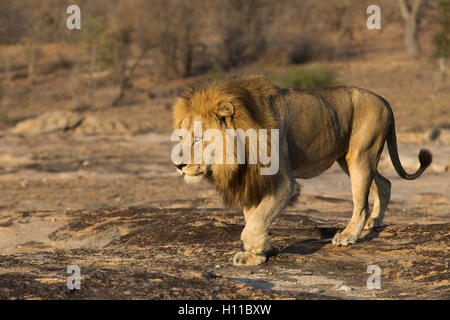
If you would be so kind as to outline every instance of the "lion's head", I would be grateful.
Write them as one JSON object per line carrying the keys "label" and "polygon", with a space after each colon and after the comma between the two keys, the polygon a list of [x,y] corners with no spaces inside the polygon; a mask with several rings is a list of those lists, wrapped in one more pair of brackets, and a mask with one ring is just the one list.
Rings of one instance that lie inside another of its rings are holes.
{"label": "lion's head", "polygon": [[[203,157],[198,161],[194,161],[194,152],[196,147],[205,150],[214,139],[222,139],[222,145],[226,146],[227,129],[241,129],[245,132],[249,129],[277,129],[279,125],[272,108],[273,100],[277,98],[280,89],[263,77],[257,76],[248,76],[219,81],[215,81],[192,88],[187,89],[181,97],[176,101],[173,110],[175,129],[184,129],[187,135],[192,161],[185,163],[176,163],[177,171],[183,175],[186,182],[191,183],[198,182],[205,178],[214,184],[223,195],[225,204],[246,207],[250,207],[259,203],[263,197],[274,190],[277,175],[260,175],[261,164],[259,160],[255,163],[249,163],[249,142],[246,137],[245,150],[245,163],[238,164],[236,157],[237,148],[234,148],[233,163],[227,162],[225,150],[222,154],[215,154],[216,160],[221,158],[222,161],[209,161]],[[206,131],[220,133],[220,137],[206,140],[202,134]],[[267,151],[270,153],[270,137]]]}

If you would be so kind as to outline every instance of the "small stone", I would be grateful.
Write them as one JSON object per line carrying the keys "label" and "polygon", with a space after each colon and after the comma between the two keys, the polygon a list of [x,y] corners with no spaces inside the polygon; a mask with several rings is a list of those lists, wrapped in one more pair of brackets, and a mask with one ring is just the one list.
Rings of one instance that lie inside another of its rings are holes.
{"label": "small stone", "polygon": [[430,141],[434,141],[438,139],[441,134],[441,130],[438,128],[432,128],[425,132],[425,137]]}
{"label": "small stone", "polygon": [[310,290],[310,293],[317,294],[323,293],[325,291],[322,289],[314,288]]}
{"label": "small stone", "polygon": [[340,290],[348,292],[353,292],[354,290],[354,288],[352,288],[346,285],[337,285],[334,287],[338,289],[336,290]]}

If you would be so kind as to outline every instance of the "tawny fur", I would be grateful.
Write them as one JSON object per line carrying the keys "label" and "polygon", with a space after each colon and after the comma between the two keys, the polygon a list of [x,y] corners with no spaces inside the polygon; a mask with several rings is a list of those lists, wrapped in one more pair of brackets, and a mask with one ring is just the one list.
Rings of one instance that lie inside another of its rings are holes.
{"label": "tawny fur", "polygon": [[[216,106],[224,100],[232,102],[235,107],[235,113],[232,118],[233,128],[246,130],[250,128],[255,129],[274,129],[279,128],[279,122],[273,109],[275,100],[281,89],[276,86],[261,76],[249,76],[223,81],[217,81],[205,84],[195,88],[189,88],[175,104],[174,109],[175,128],[179,128],[182,120],[190,116],[200,116],[206,128],[216,128],[221,129],[225,137],[226,124],[220,126],[221,120],[215,113]],[[211,181],[221,193],[225,204],[234,207],[250,207],[258,205],[265,196],[274,192],[279,175],[260,175],[261,163],[256,164],[230,165],[218,165],[214,167],[212,174]],[[246,142],[246,159],[248,159],[249,147]],[[270,154],[270,134],[268,140],[268,154]]]}
{"label": "tawny fur", "polygon": [[[275,175],[260,175],[261,164],[213,164],[209,167],[204,164],[188,164],[178,170],[190,181],[198,181],[201,176],[211,181],[222,194],[226,204],[243,208],[246,224],[241,236],[245,251],[236,253],[233,259],[234,265],[251,265],[263,263],[266,259],[264,254],[270,225],[277,215],[298,196],[300,188],[294,179],[308,179],[318,176],[337,162],[350,179],[354,206],[352,217],[346,228],[334,236],[332,244],[345,246],[356,242],[364,228],[368,229],[381,225],[390,199],[391,183],[376,170],[385,142],[388,147],[390,156],[395,169],[402,178],[412,180],[420,176],[432,161],[431,152],[422,149],[419,154],[420,168],[413,174],[406,173],[400,162],[397,148],[394,118],[391,107],[386,100],[370,91],[361,88],[344,86],[329,88],[305,89],[281,89],[260,75],[211,82],[187,90],[174,105],[174,127],[192,130],[194,121],[203,121],[203,130],[214,128],[220,130],[225,138],[225,129],[280,129],[279,170]],[[374,206],[369,214],[368,198],[369,190],[374,196]],[[246,160],[250,149],[246,142]]]}

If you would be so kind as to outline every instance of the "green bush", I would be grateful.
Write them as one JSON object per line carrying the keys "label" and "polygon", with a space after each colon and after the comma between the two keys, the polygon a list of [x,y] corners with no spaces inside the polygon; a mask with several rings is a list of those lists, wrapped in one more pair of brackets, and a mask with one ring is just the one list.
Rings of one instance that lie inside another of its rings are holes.
{"label": "green bush", "polygon": [[446,58],[450,57],[450,0],[441,0],[439,3],[439,10],[440,14],[438,18],[438,22],[440,29],[434,34],[433,38],[432,43],[434,47],[433,58]]}
{"label": "green bush", "polygon": [[209,79],[213,80],[217,80],[223,78],[225,75],[225,70],[219,67],[212,69],[209,73]]}
{"label": "green bush", "polygon": [[332,70],[323,66],[317,66],[308,68],[304,67],[294,66],[289,68],[285,73],[276,75],[272,77],[273,81],[281,87],[286,88],[309,88],[329,86],[335,85],[337,81],[337,77],[335,71]]}

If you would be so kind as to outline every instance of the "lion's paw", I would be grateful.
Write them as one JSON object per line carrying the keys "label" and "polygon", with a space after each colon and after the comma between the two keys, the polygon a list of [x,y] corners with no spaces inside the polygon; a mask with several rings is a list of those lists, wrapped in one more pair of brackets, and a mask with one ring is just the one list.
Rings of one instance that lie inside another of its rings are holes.
{"label": "lion's paw", "polygon": [[264,255],[257,255],[246,251],[244,252],[238,252],[234,255],[233,260],[233,265],[237,266],[254,265],[258,265],[265,262],[266,260],[266,256]]}
{"label": "lion's paw", "polygon": [[332,241],[333,244],[339,246],[348,246],[349,244],[353,244],[356,242],[357,238],[357,236],[352,235],[345,232],[338,232],[334,237]]}

